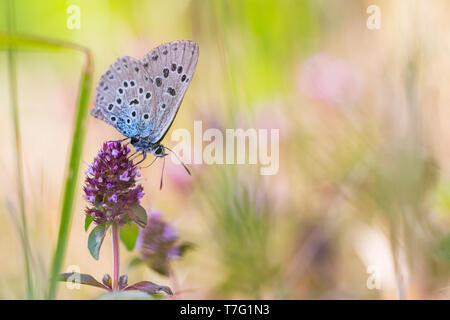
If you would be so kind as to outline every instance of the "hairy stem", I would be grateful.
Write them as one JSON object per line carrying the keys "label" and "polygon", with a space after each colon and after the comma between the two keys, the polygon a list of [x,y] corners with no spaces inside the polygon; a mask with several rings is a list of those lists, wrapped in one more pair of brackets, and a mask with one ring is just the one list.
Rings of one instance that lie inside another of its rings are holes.
{"label": "hairy stem", "polygon": [[113,267],[113,291],[117,291],[119,288],[118,284],[119,280],[119,260],[120,256],[119,247],[119,238],[118,231],[119,233],[119,228],[117,224],[113,224],[112,227],[112,232],[113,254],[113,258],[114,262]]}

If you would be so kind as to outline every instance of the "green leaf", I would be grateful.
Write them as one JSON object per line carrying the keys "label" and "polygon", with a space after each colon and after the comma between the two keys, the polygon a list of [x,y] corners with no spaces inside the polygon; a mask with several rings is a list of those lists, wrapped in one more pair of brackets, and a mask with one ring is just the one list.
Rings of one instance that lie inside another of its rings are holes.
{"label": "green leaf", "polygon": [[134,223],[130,222],[120,227],[120,238],[122,242],[125,246],[128,251],[132,251],[134,249],[135,245],[139,232],[139,227]]}
{"label": "green leaf", "polygon": [[104,225],[99,225],[94,228],[89,235],[88,242],[88,247],[91,254],[94,258],[94,259],[98,260],[99,258],[99,252],[104,238],[109,225],[103,224]]}
{"label": "green leaf", "polygon": [[144,262],[140,259],[136,257],[134,258],[130,261],[130,262],[128,266],[130,269],[135,267],[143,263]]}
{"label": "green leaf", "polygon": [[139,291],[135,290],[131,290],[129,291],[119,291],[107,293],[101,295],[96,298],[96,299],[101,300],[152,300],[159,299],[159,297],[157,296],[151,295],[144,292]]}
{"label": "green leaf", "polygon": [[71,273],[64,273],[59,275],[59,279],[57,280],[64,282],[73,282],[88,285],[97,287],[108,290],[106,286],[99,282],[92,276],[88,274],[84,274],[73,272]]}
{"label": "green leaf", "polygon": [[147,222],[147,215],[146,211],[143,207],[138,204],[136,204],[130,208],[130,216],[134,222],[136,222],[139,226],[143,228],[146,226]]}
{"label": "green leaf", "polygon": [[89,216],[86,215],[85,220],[85,230],[86,232],[93,221],[93,218]]}

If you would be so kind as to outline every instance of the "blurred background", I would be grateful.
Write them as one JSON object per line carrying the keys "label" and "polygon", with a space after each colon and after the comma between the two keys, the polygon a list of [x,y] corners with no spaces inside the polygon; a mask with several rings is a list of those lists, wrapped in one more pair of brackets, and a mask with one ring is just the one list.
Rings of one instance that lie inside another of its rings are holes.
{"label": "blurred background", "polygon": [[[443,0],[383,1],[379,0],[223,1],[184,0],[164,1],[44,1],[18,0],[14,1],[16,30],[20,33],[73,42],[92,49],[94,60],[94,89],[100,76],[117,57],[127,55],[140,58],[157,45],[179,39],[192,39],[199,43],[200,55],[196,73],[171,129],[185,128],[193,134],[193,120],[203,120],[203,128],[280,128],[280,166],[276,176],[260,176],[259,165],[194,165],[190,178],[179,165],[167,163],[164,189],[158,190],[162,162],[144,170],[144,207],[157,209],[178,229],[181,239],[195,244],[195,248],[173,264],[174,276],[165,278],[142,266],[131,269],[126,267],[136,254],[121,249],[122,273],[127,273],[131,282],[147,279],[180,291],[178,298],[353,299],[448,299],[450,295],[450,130],[450,84],[450,2]],[[57,241],[63,183],[69,155],[78,88],[83,62],[80,53],[24,50],[17,53],[17,71],[26,209],[31,246],[33,279],[37,297],[44,298],[52,255]],[[6,52],[0,50],[0,133],[2,138],[0,204],[0,299],[25,299],[25,280],[20,236],[15,225],[19,205],[15,175],[14,139],[8,85]],[[68,246],[62,272],[74,265],[100,279],[112,270],[111,242],[108,234],[98,262],[89,255],[84,224],[83,173],[104,141],[122,137],[115,129],[89,115]],[[73,291],[59,283],[58,299],[93,299],[101,293],[98,288],[84,287]],[[381,29],[370,30],[366,25],[369,5],[380,7]],[[80,29],[69,29],[67,8],[73,4],[80,8]],[[2,32],[6,32],[4,2],[0,2]],[[172,147],[169,131],[164,144]]]}

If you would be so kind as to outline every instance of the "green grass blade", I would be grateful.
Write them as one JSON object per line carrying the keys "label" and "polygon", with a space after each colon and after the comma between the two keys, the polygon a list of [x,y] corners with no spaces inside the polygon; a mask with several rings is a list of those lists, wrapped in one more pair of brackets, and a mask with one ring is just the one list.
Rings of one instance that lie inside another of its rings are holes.
{"label": "green grass blade", "polygon": [[73,204],[76,190],[77,180],[81,159],[85,132],[85,123],[88,112],[92,82],[92,72],[90,55],[83,71],[80,84],[75,125],[73,136],[69,166],[65,182],[61,218],[57,246],[53,257],[53,261],[50,273],[50,280],[47,298],[54,299],[56,295],[56,287],[59,275],[62,265],[68,241],[69,229],[71,220]]}
{"label": "green grass blade", "polygon": [[[15,153],[17,190],[19,201],[20,221],[21,235],[23,250],[25,268],[26,282],[26,295],[28,299],[33,299],[34,295],[33,288],[33,283],[31,270],[30,257],[31,254],[26,214],[24,187],[22,165],[22,155],[21,136],[19,116],[17,89],[16,55],[14,46],[8,46],[7,53],[8,77],[12,116],[13,124]],[[11,38],[15,28],[14,21],[14,6],[13,1],[5,1],[6,10],[5,11],[7,24],[8,36]]]}
{"label": "green grass blade", "polygon": [[72,43],[56,40],[17,34],[11,35],[0,33],[0,48],[22,47],[41,50],[75,50],[84,53],[85,57],[85,62],[79,87],[76,115],[69,163],[64,185],[64,190],[62,200],[61,218],[58,236],[57,246],[54,253],[49,278],[49,286],[47,294],[47,299],[54,299],[56,295],[56,288],[64,257],[67,245],[73,205],[76,190],[77,180],[80,165],[83,146],[85,130],[85,123],[88,112],[92,83],[92,56],[90,50],[83,47]]}

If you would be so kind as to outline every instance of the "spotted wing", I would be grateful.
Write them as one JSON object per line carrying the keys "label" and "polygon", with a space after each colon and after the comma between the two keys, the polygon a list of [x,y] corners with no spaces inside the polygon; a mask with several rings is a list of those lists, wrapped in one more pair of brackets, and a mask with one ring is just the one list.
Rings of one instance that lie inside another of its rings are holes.
{"label": "spotted wing", "polygon": [[153,120],[153,125],[151,129],[148,133],[149,140],[153,143],[160,142],[166,134],[172,123],[180,106],[193,75],[197,64],[199,52],[199,48],[198,44],[192,41],[180,40],[161,45],[149,52],[140,62],[149,75],[153,86],[153,102],[145,109]]}
{"label": "spotted wing", "polygon": [[101,77],[96,90],[96,94],[94,102],[95,108],[90,111],[90,114],[106,122],[114,127],[126,137],[133,137],[141,133],[152,128],[152,120],[148,114],[145,114],[145,110],[150,107],[154,95],[154,91],[150,77],[140,62],[132,57],[120,57],[109,67]]}

